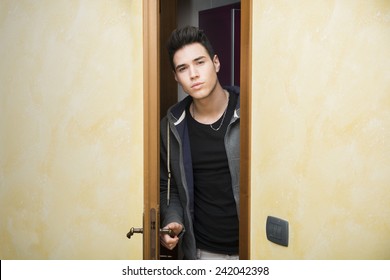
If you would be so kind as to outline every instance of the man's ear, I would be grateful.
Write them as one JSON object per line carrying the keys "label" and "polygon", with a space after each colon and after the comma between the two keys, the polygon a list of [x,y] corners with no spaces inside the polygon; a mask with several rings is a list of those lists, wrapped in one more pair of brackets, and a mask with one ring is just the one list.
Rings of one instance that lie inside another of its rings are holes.
{"label": "man's ear", "polygon": [[219,59],[217,55],[214,55],[213,62],[216,72],[218,73],[220,69],[220,63]]}
{"label": "man's ear", "polygon": [[175,71],[173,69],[172,72],[176,81],[177,83],[178,81],[177,76]]}

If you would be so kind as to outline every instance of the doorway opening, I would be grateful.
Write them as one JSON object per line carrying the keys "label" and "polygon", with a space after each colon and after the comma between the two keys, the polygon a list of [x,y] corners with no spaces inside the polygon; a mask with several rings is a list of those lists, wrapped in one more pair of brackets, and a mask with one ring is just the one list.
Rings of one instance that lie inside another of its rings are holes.
{"label": "doorway opening", "polygon": [[[235,10],[239,4],[240,10],[238,21],[240,24],[237,31],[237,25],[230,23],[229,26],[220,25],[221,30],[219,34],[226,34],[228,29],[235,28],[232,49],[228,53],[227,58],[231,63],[228,73],[233,77],[230,81],[230,85],[238,85],[241,89],[241,94],[240,98],[241,106],[240,126],[241,134],[241,146],[240,151],[241,155],[240,174],[240,259],[249,259],[250,237],[249,223],[250,219],[249,193],[250,163],[250,130],[250,113],[249,109],[250,99],[250,82],[251,66],[250,62],[251,50],[250,38],[251,32],[250,24],[251,22],[251,0],[223,0],[219,1],[199,0],[160,0],[160,21],[159,26],[160,42],[160,62],[160,119],[164,117],[168,109],[186,96],[185,95],[174,79],[165,45],[168,38],[171,33],[175,28],[187,25],[200,26],[199,17],[200,11],[203,11],[225,6],[232,6]],[[160,245],[160,259],[177,259],[177,250],[169,251]],[[215,49],[218,44],[212,42]],[[218,2],[213,6],[211,2]],[[224,61],[220,57],[222,66]],[[206,35],[210,37],[206,30],[205,31]],[[219,25],[207,23],[214,26]],[[219,55],[217,49],[214,51]],[[237,23],[237,13],[235,20]],[[205,29],[204,24],[201,29]],[[243,29],[243,25],[248,27]],[[211,42],[213,38],[209,38]]]}

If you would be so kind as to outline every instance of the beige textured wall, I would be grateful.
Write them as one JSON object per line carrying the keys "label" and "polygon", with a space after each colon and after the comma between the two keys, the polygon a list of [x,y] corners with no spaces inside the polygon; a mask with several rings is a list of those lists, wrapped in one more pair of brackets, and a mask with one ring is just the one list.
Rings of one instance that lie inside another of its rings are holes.
{"label": "beige textured wall", "polygon": [[[252,259],[390,259],[390,1],[384,0],[283,1],[263,0],[253,2],[253,110],[252,140],[251,255]],[[268,215],[288,220],[290,224],[290,243],[288,248],[273,244],[266,239],[265,222]]]}
{"label": "beige textured wall", "polygon": [[142,239],[138,236],[130,241],[125,236],[130,226],[140,226],[142,222],[143,101],[142,74],[142,1],[137,0],[95,1],[58,0],[25,1],[1,0],[0,5],[0,210],[0,259],[142,259]]}

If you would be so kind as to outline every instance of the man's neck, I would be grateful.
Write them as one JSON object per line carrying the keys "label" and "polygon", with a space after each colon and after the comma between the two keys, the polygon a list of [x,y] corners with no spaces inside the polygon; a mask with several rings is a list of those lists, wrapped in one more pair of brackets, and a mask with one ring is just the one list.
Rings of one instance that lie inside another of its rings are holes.
{"label": "man's neck", "polygon": [[206,124],[211,124],[215,122],[222,116],[226,109],[228,105],[229,97],[229,93],[225,90],[218,84],[216,88],[207,98],[201,99],[193,99],[193,102],[190,107],[190,112],[195,120],[201,123]]}

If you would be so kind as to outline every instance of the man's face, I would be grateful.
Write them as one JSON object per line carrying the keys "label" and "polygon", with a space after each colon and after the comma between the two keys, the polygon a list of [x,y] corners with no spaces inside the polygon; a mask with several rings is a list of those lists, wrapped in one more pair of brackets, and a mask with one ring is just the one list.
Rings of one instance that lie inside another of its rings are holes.
{"label": "man's face", "polygon": [[220,68],[220,63],[218,57],[215,55],[212,61],[206,49],[199,43],[192,43],[194,44],[187,45],[177,51],[173,58],[175,69],[174,73],[176,81],[182,86],[184,91],[195,99],[199,99],[206,98],[214,89],[218,81],[217,74]]}

